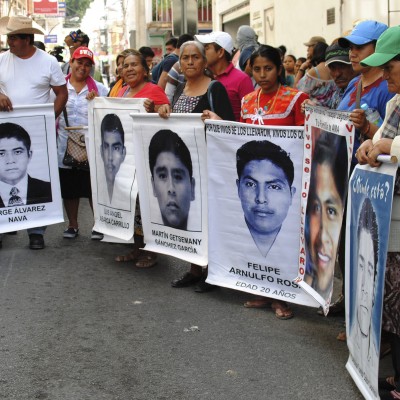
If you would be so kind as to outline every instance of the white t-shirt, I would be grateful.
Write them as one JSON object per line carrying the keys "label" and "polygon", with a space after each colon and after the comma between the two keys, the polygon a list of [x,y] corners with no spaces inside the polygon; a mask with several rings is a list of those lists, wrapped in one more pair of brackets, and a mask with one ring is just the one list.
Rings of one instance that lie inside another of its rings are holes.
{"label": "white t-shirt", "polygon": [[37,104],[44,104],[53,102],[50,97],[51,86],[61,86],[66,84],[65,78],[59,65],[56,58],[37,48],[35,52],[30,58],[26,59],[20,58],[8,51],[4,53],[0,54],[0,91],[11,99],[13,106]]}

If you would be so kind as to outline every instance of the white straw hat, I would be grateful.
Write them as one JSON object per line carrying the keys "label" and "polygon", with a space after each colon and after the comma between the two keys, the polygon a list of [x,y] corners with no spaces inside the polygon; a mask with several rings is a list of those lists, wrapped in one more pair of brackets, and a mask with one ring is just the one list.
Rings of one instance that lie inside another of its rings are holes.
{"label": "white straw hat", "polygon": [[0,18],[0,35],[21,34],[39,34],[44,35],[43,29],[34,21],[31,18],[23,16],[8,16]]}

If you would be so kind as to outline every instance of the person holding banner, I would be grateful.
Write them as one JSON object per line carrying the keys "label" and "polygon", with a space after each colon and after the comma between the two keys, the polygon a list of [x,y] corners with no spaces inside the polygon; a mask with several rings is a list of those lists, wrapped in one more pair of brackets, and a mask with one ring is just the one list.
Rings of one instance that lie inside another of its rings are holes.
{"label": "person holding banner", "polygon": [[[353,156],[350,168],[350,176],[357,162],[355,153],[363,140],[373,137],[374,133],[378,130],[378,126],[367,119],[366,115],[364,110],[360,108],[362,104],[367,104],[369,108],[376,110],[383,119],[385,115],[386,104],[394,95],[388,91],[387,83],[382,77],[382,71],[380,68],[368,67],[362,64],[363,60],[374,52],[377,40],[382,33],[387,29],[387,25],[373,20],[359,22],[349,35],[343,37],[338,39],[338,43],[342,48],[349,49],[349,58],[353,69],[358,75],[350,81],[336,110],[345,111],[351,111],[350,118],[356,129],[354,140],[353,152]],[[346,211],[343,218],[338,255],[338,263],[341,271],[343,282],[341,295],[333,303],[330,308],[330,316],[344,313],[345,241]]]}
{"label": "person holding banner", "polygon": [[126,85],[120,89],[116,97],[137,98],[145,98],[146,100],[144,105],[147,112],[157,111],[159,106],[165,104],[169,104],[168,98],[160,87],[150,82],[149,81],[149,77],[150,71],[145,59],[137,50],[128,50],[124,53],[125,56],[122,68],[122,77]]}
{"label": "person holding banner", "polygon": [[[34,46],[34,34],[44,34],[43,30],[31,18],[23,16],[8,16],[0,18],[0,34],[7,35],[7,40],[10,50],[0,54],[0,111],[11,112],[14,106],[25,106],[36,104],[54,103],[54,112],[56,119],[62,111],[67,101],[68,95],[64,76],[56,58],[39,49]],[[28,229],[30,249],[39,250],[45,247],[44,238],[45,226]]]}
{"label": "person holding banner", "polygon": [[[86,170],[74,168],[64,165],[63,160],[67,148],[68,134],[67,127],[74,126],[87,126],[88,122],[88,102],[98,96],[106,96],[108,92],[106,87],[102,84],[94,81],[90,74],[91,69],[94,64],[94,60],[92,51],[86,47],[81,46],[76,49],[73,54],[70,61],[70,72],[66,77],[68,93],[68,101],[65,108],[58,121],[57,142],[58,159],[61,193],[65,209],[68,219],[68,226],[63,233],[64,238],[72,239],[77,237],[79,231],[78,214],[80,198],[87,198],[92,209],[92,198],[90,176],[90,172]],[[94,240],[102,239],[103,235],[93,230],[90,237]]]}
{"label": "person holding banner", "polygon": [[[218,81],[212,81],[210,77],[205,74],[207,63],[204,46],[199,41],[188,41],[181,46],[180,61],[181,69],[185,77],[186,82],[182,84],[178,84],[173,100],[172,107],[168,105],[161,106],[158,111],[161,118],[168,118],[171,111],[177,113],[209,113],[212,109],[220,118],[234,122],[235,118],[227,92],[223,84]],[[172,281],[171,284],[174,287],[183,287],[199,283],[195,289],[198,293],[210,290],[212,287],[205,282],[207,274],[200,265],[192,264],[190,271],[186,273],[181,277]]]}
{"label": "person holding banner", "polygon": [[365,58],[374,53],[376,42],[382,33],[387,29],[387,25],[376,21],[369,20],[360,22],[352,31],[348,36],[339,38],[338,43],[341,47],[350,49],[349,56],[354,71],[360,74],[350,82],[337,109],[345,111],[351,111],[350,118],[357,130],[353,150],[353,155],[352,166],[358,163],[354,155],[363,140],[374,137],[373,136],[379,127],[375,123],[368,120],[365,111],[359,107],[364,104],[368,104],[368,108],[378,111],[383,120],[385,113],[386,104],[393,96],[388,90],[388,86],[383,77],[383,73],[381,68],[367,66],[362,62]]}
{"label": "person holding banner", "polygon": [[[149,77],[150,71],[145,59],[142,54],[135,50],[127,50],[124,54],[125,56],[122,69],[122,78],[126,84],[118,92],[117,97],[138,98],[145,98],[144,106],[147,112],[152,112],[157,111],[160,106],[170,104],[165,93],[159,86],[149,82]],[[140,207],[139,200],[137,200],[135,214],[135,228],[134,239],[135,243],[132,251],[125,255],[119,255],[114,259],[118,262],[133,261],[136,267],[141,268],[148,268],[153,266],[157,263],[157,258],[156,254],[148,251],[144,252],[140,250],[145,246],[141,224]]]}
{"label": "person holding banner", "polygon": [[179,62],[180,66],[185,78],[185,82],[178,85],[173,98],[172,105],[165,104],[159,108],[159,115],[163,118],[167,118],[171,112],[178,113],[201,113],[205,110],[213,110],[220,118],[230,121],[235,121],[234,116],[227,92],[223,84],[218,81],[213,81],[205,72],[207,64],[204,47],[199,41],[189,41],[182,44]]}
{"label": "person holding banner", "polygon": [[304,115],[301,111],[301,104],[310,97],[299,90],[285,86],[281,83],[282,61],[279,50],[273,47],[266,45],[262,45],[250,56],[250,65],[252,69],[253,76],[260,88],[243,97],[242,101],[240,122],[256,124],[293,126],[300,126],[304,125]]}
{"label": "person holding banner", "polygon": [[[375,52],[363,60],[362,64],[366,67],[383,68],[383,78],[387,81],[389,91],[397,94],[388,103],[386,109],[386,115],[382,125],[371,140],[364,141],[357,151],[356,156],[360,164],[368,164],[373,167],[381,165],[377,158],[380,154],[389,154],[400,161],[400,48],[398,44],[400,40],[400,25],[388,29],[381,35],[377,42]],[[400,399],[400,267],[400,239],[399,235],[400,229],[400,184],[399,173],[397,173],[395,184],[395,194],[393,200],[388,253],[386,266],[384,304],[383,311],[382,329],[389,333],[391,340],[392,359],[394,375],[380,382],[380,388],[391,390],[385,398],[390,399]]]}

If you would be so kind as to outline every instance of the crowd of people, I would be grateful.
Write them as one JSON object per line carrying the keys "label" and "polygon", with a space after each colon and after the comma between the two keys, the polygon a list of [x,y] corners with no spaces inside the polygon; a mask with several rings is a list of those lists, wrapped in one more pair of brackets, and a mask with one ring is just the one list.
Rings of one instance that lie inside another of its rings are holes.
{"label": "crowd of people", "polygon": [[[305,43],[306,57],[286,53],[285,46],[275,47],[260,43],[254,30],[248,25],[238,28],[236,41],[226,32],[216,31],[203,35],[185,34],[164,43],[167,53],[157,65],[153,65],[154,51],[150,48],[126,49],[116,56],[116,78],[109,89],[97,80],[94,57],[89,45],[89,37],[80,30],[72,32],[64,39],[70,53],[70,60],[61,67],[56,57],[34,46],[34,34],[45,34],[29,17],[2,17],[0,21],[0,34],[7,35],[8,48],[0,56],[0,111],[12,111],[14,106],[47,103],[53,103],[57,126],[58,158],[61,192],[68,222],[63,237],[74,240],[79,234],[78,210],[80,198],[88,198],[91,206],[91,188],[89,171],[66,166],[63,161],[69,128],[88,124],[88,103],[97,96],[145,98],[145,110],[167,119],[171,113],[202,113],[202,119],[220,119],[245,123],[284,126],[304,126],[304,109],[307,104],[348,111],[355,127],[354,148],[350,171],[359,163],[378,167],[378,154],[392,154],[399,158],[400,112],[400,27],[388,28],[385,24],[370,20],[360,22],[350,31],[328,44],[323,37],[315,36]],[[397,203],[400,191],[397,178],[395,193],[385,287],[383,327],[390,335],[394,374],[380,383],[381,387],[388,389],[387,398],[400,399],[400,244],[397,226],[399,219]],[[137,268],[150,268],[157,262],[157,254],[141,250],[145,247],[140,221],[140,203],[138,198],[135,213],[134,246],[128,254],[117,256],[116,261],[132,261]],[[117,167],[107,161],[113,151],[124,157],[123,136],[117,120],[110,117],[109,126],[104,128],[101,152],[105,168],[111,171]],[[331,264],[333,270],[337,251],[344,284],[346,187],[336,182],[337,199],[336,214],[344,218],[335,225],[335,234],[340,240]],[[214,288],[206,282],[207,268],[192,264],[189,271],[170,283],[176,288],[194,285],[197,292],[204,292]],[[324,213],[328,214],[333,206],[325,208],[323,188],[315,188],[315,201],[322,206],[311,206],[310,234],[320,238],[324,235]],[[279,319],[293,318],[293,311],[286,302],[266,297],[246,301],[245,307],[271,307]],[[18,189],[16,180],[0,176],[10,192],[0,191],[3,203],[11,206],[26,201],[26,189]],[[315,177],[321,173],[327,180],[333,179],[329,174],[331,142],[322,139],[320,155],[313,160]],[[30,249],[44,249],[45,227],[28,229]],[[345,290],[331,306],[329,315],[344,315]],[[322,292],[331,289],[323,279],[315,280],[320,271],[309,269],[310,285],[318,284]],[[0,158],[11,159],[5,141],[20,139],[0,134]],[[383,122],[381,126],[368,119],[366,110],[378,112]],[[311,258],[315,265],[320,257],[318,249],[312,249]],[[29,147],[24,142],[22,157],[30,157]],[[269,160],[261,157],[248,163],[258,165]],[[102,239],[102,233],[92,231],[91,239]]]}

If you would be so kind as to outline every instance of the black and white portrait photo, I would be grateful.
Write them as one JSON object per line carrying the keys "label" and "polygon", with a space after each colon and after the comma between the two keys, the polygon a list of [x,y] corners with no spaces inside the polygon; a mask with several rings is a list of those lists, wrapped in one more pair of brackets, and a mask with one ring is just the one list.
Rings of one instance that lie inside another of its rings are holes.
{"label": "black and white portrait photo", "polygon": [[18,107],[7,113],[0,113],[0,233],[20,230],[59,223],[64,221],[58,169],[56,137],[56,127],[53,104],[44,104],[36,106]]}
{"label": "black and white portrait photo", "polygon": [[47,203],[52,201],[51,183],[34,177],[28,173],[28,168],[34,152],[29,134],[22,126],[15,123],[8,122],[0,123],[0,208],[24,205]]}
{"label": "black and white portrait photo", "polygon": [[189,213],[191,204],[195,199],[195,180],[193,176],[193,167],[190,153],[188,148],[178,134],[170,130],[159,130],[152,138],[149,147],[149,166],[151,174],[151,183],[154,195],[157,199],[162,219],[164,225],[170,227],[187,231]]}
{"label": "black and white portrait photo", "polygon": [[277,237],[286,218],[296,190],[293,184],[294,174],[294,168],[293,163],[286,151],[279,146],[269,141],[249,141],[238,149],[236,155],[236,167],[238,176],[236,183],[239,197],[243,211],[245,221],[253,240],[263,257],[267,256]]}

